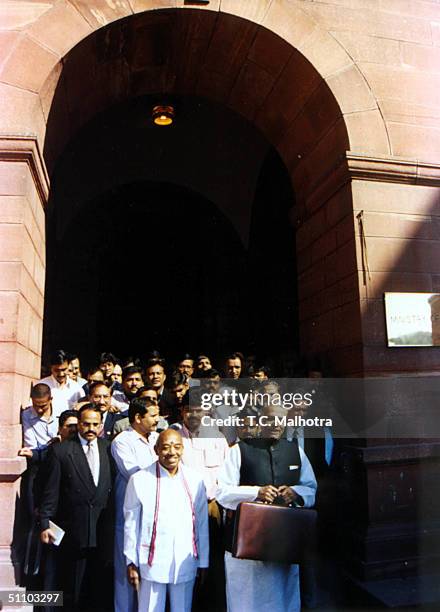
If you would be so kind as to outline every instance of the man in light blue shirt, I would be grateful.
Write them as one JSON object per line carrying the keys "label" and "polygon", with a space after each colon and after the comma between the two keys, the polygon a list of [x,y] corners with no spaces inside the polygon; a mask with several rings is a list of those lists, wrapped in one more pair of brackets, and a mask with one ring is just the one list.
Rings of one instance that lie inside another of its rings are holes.
{"label": "man in light blue shirt", "polygon": [[39,383],[32,388],[31,397],[32,405],[22,411],[21,419],[23,430],[23,443],[25,447],[32,449],[45,449],[50,441],[58,434],[58,420],[53,413],[51,389],[47,384]]}

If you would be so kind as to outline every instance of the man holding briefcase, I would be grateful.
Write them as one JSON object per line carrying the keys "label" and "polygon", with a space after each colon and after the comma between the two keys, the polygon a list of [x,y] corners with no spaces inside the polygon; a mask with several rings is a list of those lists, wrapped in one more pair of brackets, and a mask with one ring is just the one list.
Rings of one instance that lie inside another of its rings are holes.
{"label": "man holding briefcase", "polygon": [[[228,612],[244,611],[300,612],[299,574],[298,565],[285,563],[235,558],[231,555],[232,535],[235,511],[241,502],[259,501],[269,504],[310,508],[315,502],[316,480],[310,462],[295,440],[290,441],[283,437],[284,426],[277,424],[277,417],[285,416],[285,411],[278,406],[268,405],[263,410],[261,424],[261,438],[243,440],[231,448],[225,463],[219,474],[219,489],[217,495],[218,502],[227,510],[225,567],[226,571],[226,589]],[[268,551],[268,558],[273,558],[273,551]]]}

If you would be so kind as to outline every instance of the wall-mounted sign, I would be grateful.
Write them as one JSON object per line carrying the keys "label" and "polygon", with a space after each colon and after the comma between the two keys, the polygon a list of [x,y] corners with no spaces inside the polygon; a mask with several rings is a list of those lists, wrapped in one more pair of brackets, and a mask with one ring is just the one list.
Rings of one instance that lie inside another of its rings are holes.
{"label": "wall-mounted sign", "polygon": [[385,297],[385,305],[388,345],[390,347],[407,347],[440,346],[440,293],[390,293],[386,292]]}

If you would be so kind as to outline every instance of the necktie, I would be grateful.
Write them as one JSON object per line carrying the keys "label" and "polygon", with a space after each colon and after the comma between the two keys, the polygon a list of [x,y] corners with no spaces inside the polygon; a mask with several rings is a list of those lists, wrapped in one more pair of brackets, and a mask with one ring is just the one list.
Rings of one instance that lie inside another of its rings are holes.
{"label": "necktie", "polygon": [[97,468],[96,461],[96,450],[94,445],[89,441],[87,447],[86,457],[93,479],[95,486],[97,486],[98,482],[98,476],[96,466]]}

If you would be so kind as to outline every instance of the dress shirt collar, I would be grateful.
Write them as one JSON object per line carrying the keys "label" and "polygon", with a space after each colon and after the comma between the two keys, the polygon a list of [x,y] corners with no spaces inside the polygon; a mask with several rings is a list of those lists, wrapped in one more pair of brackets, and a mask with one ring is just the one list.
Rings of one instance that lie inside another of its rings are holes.
{"label": "dress shirt collar", "polygon": [[30,420],[33,422],[41,421],[50,424],[54,421],[53,411],[51,407],[51,412],[48,418],[44,418],[39,416],[32,405],[28,408],[30,408]]}
{"label": "dress shirt collar", "polygon": [[[78,433],[78,437],[83,448],[89,445],[89,442],[85,439],[79,434]],[[92,446],[97,446],[98,442],[96,437],[90,444]]]}
{"label": "dress shirt collar", "polygon": [[158,433],[156,432],[150,432],[147,438],[138,432],[130,425],[130,426],[126,429],[132,433],[133,437],[136,437],[144,443],[149,445],[153,445],[155,444],[158,437]]}
{"label": "dress shirt collar", "polygon": [[74,383],[74,385],[78,384],[67,376],[65,383],[62,385],[59,383],[53,375],[50,376],[53,385],[53,389],[54,388],[66,389],[64,388],[70,389]]}

